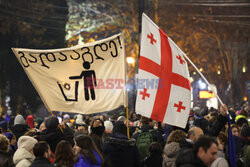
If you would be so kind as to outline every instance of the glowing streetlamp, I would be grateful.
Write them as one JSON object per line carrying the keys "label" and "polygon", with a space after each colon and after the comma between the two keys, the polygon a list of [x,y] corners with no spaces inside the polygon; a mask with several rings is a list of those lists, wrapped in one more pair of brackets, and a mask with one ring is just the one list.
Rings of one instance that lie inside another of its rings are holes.
{"label": "glowing streetlamp", "polygon": [[126,59],[128,64],[134,64],[135,63],[135,59],[132,57],[127,57],[127,59]]}

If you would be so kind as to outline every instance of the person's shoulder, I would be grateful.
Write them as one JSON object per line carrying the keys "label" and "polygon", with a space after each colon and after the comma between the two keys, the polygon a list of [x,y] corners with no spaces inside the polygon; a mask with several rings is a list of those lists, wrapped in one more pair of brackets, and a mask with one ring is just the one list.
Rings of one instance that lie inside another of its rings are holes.
{"label": "person's shoulder", "polygon": [[30,167],[31,166],[31,162],[26,159],[22,159],[24,160],[19,161],[17,165],[16,163],[16,167]]}
{"label": "person's shoulder", "polygon": [[212,163],[211,167],[220,167],[221,166],[225,167],[229,167],[229,165],[226,159],[221,157],[219,157]]}
{"label": "person's shoulder", "polygon": [[186,164],[190,164],[190,165],[194,164],[194,160],[195,160],[194,156],[193,149],[189,148],[184,148],[186,149],[181,149],[180,153],[177,155],[176,162],[176,166],[181,166]]}

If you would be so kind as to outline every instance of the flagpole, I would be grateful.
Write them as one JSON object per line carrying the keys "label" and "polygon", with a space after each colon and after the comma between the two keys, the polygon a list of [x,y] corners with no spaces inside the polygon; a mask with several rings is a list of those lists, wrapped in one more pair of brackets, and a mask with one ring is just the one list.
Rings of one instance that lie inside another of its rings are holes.
{"label": "flagpole", "polygon": [[127,129],[127,135],[128,139],[130,139],[129,128],[129,118],[128,105],[126,108],[126,113],[127,119],[126,123]]}
{"label": "flagpole", "polygon": [[[176,45],[174,46],[176,47],[181,51],[184,56],[196,70],[207,84],[211,89],[213,88],[211,87],[210,84],[204,76],[194,64],[186,55],[175,43],[176,42],[172,42],[174,41],[169,37],[168,38],[172,43],[172,44]],[[224,104],[220,98],[219,97],[217,93],[213,90],[212,91],[216,94],[215,95],[221,104],[222,106]]]}

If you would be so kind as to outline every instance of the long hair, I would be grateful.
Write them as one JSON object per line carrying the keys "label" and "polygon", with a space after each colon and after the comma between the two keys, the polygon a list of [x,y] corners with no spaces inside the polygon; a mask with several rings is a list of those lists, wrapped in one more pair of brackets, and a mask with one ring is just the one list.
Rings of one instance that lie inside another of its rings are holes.
{"label": "long hair", "polygon": [[185,139],[186,135],[186,133],[184,131],[180,130],[174,130],[176,131],[172,131],[169,136],[166,143],[168,144],[172,142],[180,142],[180,141]]}
{"label": "long hair", "polygon": [[56,166],[60,166],[73,167],[74,165],[74,155],[71,144],[67,141],[64,140],[60,141],[57,145],[55,152],[55,158],[54,163],[58,165]]}
{"label": "long hair", "polygon": [[80,155],[83,155],[83,157],[90,161],[92,164],[96,164],[97,162],[97,160],[93,151],[95,151],[100,157],[102,161],[103,159],[103,158],[101,154],[97,148],[95,144],[91,138],[91,137],[82,134],[82,135],[77,136],[75,139],[76,144],[79,148],[80,146],[80,152],[77,158],[77,160],[79,159]]}

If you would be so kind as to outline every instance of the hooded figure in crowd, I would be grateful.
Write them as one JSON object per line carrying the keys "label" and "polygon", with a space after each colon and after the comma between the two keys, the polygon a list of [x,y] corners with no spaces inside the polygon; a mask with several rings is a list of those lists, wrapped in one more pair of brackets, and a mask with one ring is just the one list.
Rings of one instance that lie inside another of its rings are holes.
{"label": "hooded figure in crowd", "polygon": [[28,131],[28,126],[25,121],[22,115],[17,115],[15,118],[14,122],[14,126],[12,127],[12,131],[16,137],[17,140],[22,136]]}
{"label": "hooded figure in crowd", "polygon": [[27,167],[31,166],[32,162],[34,161],[35,157],[33,154],[33,149],[34,145],[38,142],[35,138],[28,136],[21,136],[18,141],[18,148],[16,152],[15,152],[13,157],[13,161],[16,166],[17,167]]}
{"label": "hooded figure in crowd", "polygon": [[26,119],[27,124],[29,125],[30,129],[33,129],[34,127],[34,119],[32,115],[28,115]]}

